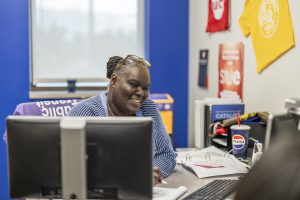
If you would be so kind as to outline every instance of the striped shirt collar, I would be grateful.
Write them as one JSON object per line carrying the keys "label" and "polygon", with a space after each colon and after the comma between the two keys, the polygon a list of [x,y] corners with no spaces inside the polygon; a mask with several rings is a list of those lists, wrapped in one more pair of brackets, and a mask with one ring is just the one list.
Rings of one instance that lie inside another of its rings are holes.
{"label": "striped shirt collar", "polygon": [[[107,102],[107,98],[108,90],[104,91],[99,94],[99,96],[101,100],[105,111],[105,115],[108,116]],[[141,109],[138,109],[136,112],[136,116],[141,117],[143,116]]]}

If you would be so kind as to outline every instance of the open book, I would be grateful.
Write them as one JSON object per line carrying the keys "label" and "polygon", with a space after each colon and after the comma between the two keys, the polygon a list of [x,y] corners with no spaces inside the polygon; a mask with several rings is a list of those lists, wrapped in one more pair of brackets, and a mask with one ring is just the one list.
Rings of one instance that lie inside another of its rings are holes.
{"label": "open book", "polygon": [[203,178],[217,176],[227,175],[240,174],[247,173],[251,166],[249,166],[235,158],[234,155],[231,155],[213,146],[211,146],[204,149],[196,151],[192,151],[191,153],[186,156],[186,159],[182,160],[182,166],[193,173],[199,178]]}
{"label": "open book", "polygon": [[186,192],[187,192],[187,188],[184,186],[180,186],[177,188],[169,188],[157,187],[153,187],[153,196],[152,200],[175,200],[179,198],[181,196]]}

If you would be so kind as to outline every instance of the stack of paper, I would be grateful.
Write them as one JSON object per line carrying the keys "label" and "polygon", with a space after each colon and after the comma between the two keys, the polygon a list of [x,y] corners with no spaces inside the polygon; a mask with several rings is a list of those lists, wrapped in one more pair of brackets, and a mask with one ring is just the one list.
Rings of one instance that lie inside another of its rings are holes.
{"label": "stack of paper", "polygon": [[247,173],[249,168],[251,167],[241,162],[233,156],[213,146],[197,151],[190,152],[190,154],[186,156],[186,160],[182,160],[182,164],[194,172],[199,178],[203,178],[217,176],[227,175],[240,174]]}

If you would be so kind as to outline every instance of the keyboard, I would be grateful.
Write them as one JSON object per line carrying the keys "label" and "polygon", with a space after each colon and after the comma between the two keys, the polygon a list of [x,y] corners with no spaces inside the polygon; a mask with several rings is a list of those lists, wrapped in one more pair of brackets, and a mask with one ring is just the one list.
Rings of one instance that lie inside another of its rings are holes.
{"label": "keyboard", "polygon": [[200,188],[183,199],[186,200],[211,200],[209,199],[216,200],[223,199],[226,197],[236,189],[237,183],[240,181],[238,180],[222,179],[218,179],[211,182]]}

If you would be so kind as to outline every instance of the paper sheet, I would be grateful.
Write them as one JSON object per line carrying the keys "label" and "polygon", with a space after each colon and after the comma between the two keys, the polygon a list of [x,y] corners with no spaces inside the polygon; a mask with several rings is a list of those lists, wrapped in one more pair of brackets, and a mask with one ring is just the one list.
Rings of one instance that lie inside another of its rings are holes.
{"label": "paper sheet", "polygon": [[157,187],[153,187],[153,196],[152,200],[175,200],[179,198],[181,196],[187,191],[187,188],[184,186],[180,186],[177,188],[167,188]]}

